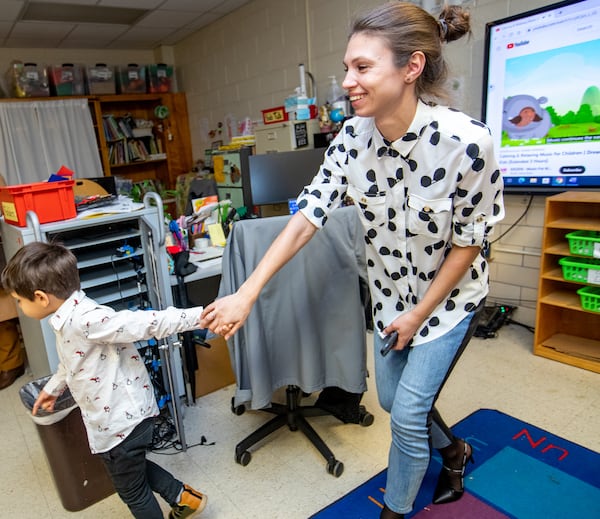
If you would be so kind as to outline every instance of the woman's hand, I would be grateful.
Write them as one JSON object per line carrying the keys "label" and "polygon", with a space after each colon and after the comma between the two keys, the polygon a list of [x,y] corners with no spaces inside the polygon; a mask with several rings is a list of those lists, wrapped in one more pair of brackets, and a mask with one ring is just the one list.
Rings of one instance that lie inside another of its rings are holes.
{"label": "woman's hand", "polygon": [[231,337],[239,330],[246,320],[251,310],[253,302],[237,292],[231,295],[226,296],[213,302],[205,308],[201,316],[200,327],[207,328],[212,332],[223,336],[226,340]]}
{"label": "woman's hand", "polygon": [[399,333],[397,343],[393,349],[400,350],[409,345],[414,335],[421,325],[431,314],[440,303],[444,300],[465,274],[480,252],[480,247],[476,246],[463,247],[453,246],[421,301],[410,311],[398,317],[383,330],[386,335],[395,330]]}
{"label": "woman's hand", "polygon": [[398,338],[396,344],[391,348],[395,350],[401,350],[408,346],[419,327],[422,324],[423,320],[414,310],[402,315],[397,318],[382,331],[387,335],[391,334],[394,330],[398,332]]}
{"label": "woman's hand", "polygon": [[273,242],[254,271],[239,288],[236,293],[217,300],[207,306],[201,315],[200,326],[220,335],[227,339],[233,336],[245,322],[254,303],[258,298],[261,291],[274,274],[280,270],[312,237],[317,229],[302,213],[298,211],[289,221],[283,230]]}
{"label": "woman's hand", "polygon": [[42,390],[36,400],[32,409],[32,415],[36,415],[40,407],[47,412],[53,412],[56,401],[58,397],[51,395],[43,390]]}

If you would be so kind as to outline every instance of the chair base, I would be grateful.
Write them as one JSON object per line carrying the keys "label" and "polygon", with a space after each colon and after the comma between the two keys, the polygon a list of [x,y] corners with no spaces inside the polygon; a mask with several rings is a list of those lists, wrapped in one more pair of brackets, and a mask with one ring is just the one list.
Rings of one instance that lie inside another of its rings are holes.
{"label": "chair base", "polygon": [[[276,416],[264,424],[236,445],[235,454],[236,462],[244,466],[250,462],[251,454],[248,449],[279,429],[287,425],[291,431],[300,430],[312,443],[326,460],[328,473],[338,477],[343,473],[343,463],[336,459],[333,453],[306,419],[308,417],[331,415],[331,412],[316,406],[301,406],[300,401],[302,394],[301,388],[291,385],[286,388],[286,404],[273,403],[271,407],[263,410]],[[238,411],[233,410],[237,414],[242,414]]]}

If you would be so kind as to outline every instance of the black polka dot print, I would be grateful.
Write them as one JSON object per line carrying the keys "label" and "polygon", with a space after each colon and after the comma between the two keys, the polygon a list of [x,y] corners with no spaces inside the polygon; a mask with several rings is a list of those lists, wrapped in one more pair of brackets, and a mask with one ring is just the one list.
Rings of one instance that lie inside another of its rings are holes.
{"label": "black polka dot print", "polygon": [[[340,204],[346,195],[351,197],[363,226],[375,327],[381,331],[401,314],[411,310],[425,295],[438,274],[440,266],[455,247],[483,246],[495,224],[503,218],[502,177],[494,155],[490,133],[485,125],[455,110],[419,102],[416,114],[407,132],[395,141],[388,140],[379,132],[373,119],[356,117],[349,119],[327,150],[322,168],[310,187],[299,197],[298,206],[305,216],[318,227],[325,224],[328,213]],[[486,294],[489,270],[484,256],[479,254],[472,265],[468,266],[457,285],[419,327],[410,344],[415,347],[444,335],[474,309]]]}

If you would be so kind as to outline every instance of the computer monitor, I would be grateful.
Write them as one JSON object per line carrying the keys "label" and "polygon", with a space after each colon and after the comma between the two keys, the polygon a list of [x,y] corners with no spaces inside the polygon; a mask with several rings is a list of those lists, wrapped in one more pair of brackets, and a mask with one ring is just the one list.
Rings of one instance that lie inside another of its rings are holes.
{"label": "computer monitor", "polygon": [[600,190],[600,67],[598,58],[600,51],[600,0],[566,0],[486,24],[483,96],[483,119],[491,129],[506,191],[545,195],[571,189]]}
{"label": "computer monitor", "polygon": [[297,198],[304,186],[309,184],[318,171],[323,159],[325,148],[313,149],[252,155],[249,157],[248,176],[248,185],[252,205],[258,206],[269,204],[288,204],[289,200]]}

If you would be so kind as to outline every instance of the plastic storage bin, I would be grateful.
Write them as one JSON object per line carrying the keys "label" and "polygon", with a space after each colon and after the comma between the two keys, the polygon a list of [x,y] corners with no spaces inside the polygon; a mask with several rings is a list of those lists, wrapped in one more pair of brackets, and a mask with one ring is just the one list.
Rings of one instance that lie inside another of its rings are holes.
{"label": "plastic storage bin", "polygon": [[168,65],[161,63],[155,64],[148,65],[148,93],[168,93],[174,91],[173,84],[174,81],[173,76],[173,66]]}
{"label": "plastic storage bin", "polygon": [[589,256],[597,258],[600,258],[600,231],[590,231],[582,230],[572,232],[566,235],[571,253],[584,256]]}
{"label": "plastic storage bin", "polygon": [[12,63],[8,73],[8,81],[12,95],[17,98],[40,97],[46,97],[50,95],[49,83],[45,66],[39,66],[35,63],[15,61]]}
{"label": "plastic storage bin", "polygon": [[132,94],[147,93],[146,77],[146,68],[143,66],[139,66],[136,64],[129,64],[126,66],[122,66],[118,67],[118,72],[117,76],[118,80],[118,92],[124,94]]}
{"label": "plastic storage bin", "polygon": [[564,278],[569,281],[573,281],[585,283],[600,284],[600,259],[564,257],[559,260],[559,264],[561,265]]}
{"label": "plastic storage bin", "polygon": [[96,95],[108,95],[116,93],[116,86],[114,68],[103,63],[99,63],[94,66],[86,68],[86,83],[89,94]]}
{"label": "plastic storage bin", "polygon": [[587,286],[577,290],[578,295],[580,295],[582,308],[589,311],[596,312],[600,312],[600,287],[593,287]]}
{"label": "plastic storage bin", "polygon": [[85,95],[83,68],[79,65],[68,63],[57,66],[48,67],[48,73],[50,80],[52,94],[58,96]]}
{"label": "plastic storage bin", "polygon": [[0,187],[0,203],[5,222],[22,227],[26,226],[26,213],[30,210],[35,212],[40,223],[45,223],[68,219],[76,217],[76,211],[73,188],[74,180],[64,180],[52,182],[45,182],[8,186]]}
{"label": "plastic storage bin", "polygon": [[[54,413],[48,413],[40,409],[36,416],[30,415],[34,422],[48,461],[57,490],[63,506],[67,511],[79,511],[113,494],[115,490],[101,459],[90,452],[87,436],[80,412],[67,389],[57,400]],[[25,384],[20,391],[21,401],[30,414],[36,399],[50,377],[47,376]]]}

